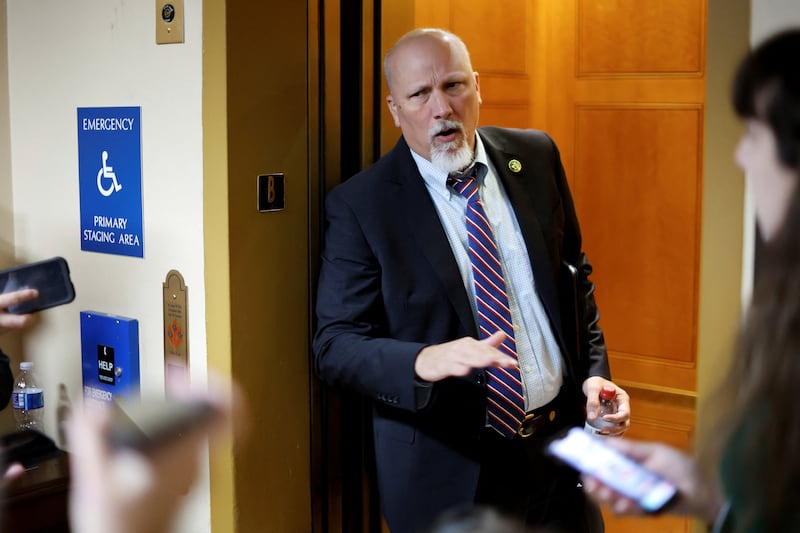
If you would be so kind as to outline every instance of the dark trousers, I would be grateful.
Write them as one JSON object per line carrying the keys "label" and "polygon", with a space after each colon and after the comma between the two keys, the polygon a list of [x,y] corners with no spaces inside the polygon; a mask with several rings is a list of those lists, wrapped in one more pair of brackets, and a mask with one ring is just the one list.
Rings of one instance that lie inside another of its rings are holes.
{"label": "dark trousers", "polygon": [[488,427],[482,433],[480,451],[481,472],[476,497],[477,504],[493,507],[524,522],[528,526],[553,532],[576,533],[603,533],[604,525],[599,507],[587,497],[579,484],[579,475],[572,469],[556,461],[545,454],[545,445],[556,435],[566,430],[568,425],[557,424],[526,439],[516,436],[512,439],[506,439]]}

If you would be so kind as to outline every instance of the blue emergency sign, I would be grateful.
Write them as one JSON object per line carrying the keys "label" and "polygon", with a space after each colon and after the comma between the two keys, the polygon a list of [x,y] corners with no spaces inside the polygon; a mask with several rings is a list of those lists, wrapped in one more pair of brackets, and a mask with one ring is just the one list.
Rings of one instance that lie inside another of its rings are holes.
{"label": "blue emergency sign", "polygon": [[141,107],[101,107],[97,108],[77,108],[80,199],[81,250],[137,257],[143,257],[144,248],[142,214]]}

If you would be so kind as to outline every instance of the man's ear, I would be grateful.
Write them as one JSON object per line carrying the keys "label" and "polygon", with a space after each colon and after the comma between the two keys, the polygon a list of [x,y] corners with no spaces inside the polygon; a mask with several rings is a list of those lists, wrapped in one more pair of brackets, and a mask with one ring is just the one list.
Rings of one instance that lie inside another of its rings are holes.
{"label": "man's ear", "polygon": [[480,91],[479,85],[480,87],[479,78],[479,74],[476,70],[475,72],[473,72],[475,83],[475,87],[478,98],[479,105],[483,103],[481,98]]}
{"label": "man's ear", "polygon": [[397,111],[398,107],[394,102],[392,95],[391,94],[386,96],[386,102],[393,119],[395,126],[399,128],[400,127],[400,123]]}

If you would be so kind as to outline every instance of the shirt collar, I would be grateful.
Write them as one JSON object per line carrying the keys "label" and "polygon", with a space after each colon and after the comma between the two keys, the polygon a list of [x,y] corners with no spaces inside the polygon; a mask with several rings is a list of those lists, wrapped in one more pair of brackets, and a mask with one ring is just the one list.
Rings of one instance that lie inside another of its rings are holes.
{"label": "shirt collar", "polygon": [[[429,161],[409,148],[416,165],[428,188],[449,195],[451,192],[446,183],[448,177],[447,173],[436,167]],[[482,140],[476,129],[475,136],[475,155],[474,162],[482,164],[489,168],[488,158]],[[483,179],[486,173],[479,173],[479,184]]]}

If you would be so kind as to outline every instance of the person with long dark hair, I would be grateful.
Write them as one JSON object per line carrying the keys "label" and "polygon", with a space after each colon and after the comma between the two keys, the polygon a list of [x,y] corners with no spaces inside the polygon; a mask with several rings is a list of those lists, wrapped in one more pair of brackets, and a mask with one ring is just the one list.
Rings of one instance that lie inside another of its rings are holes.
{"label": "person with long dark hair", "polygon": [[[800,380],[800,187],[796,186],[800,176],[800,29],[792,29],[773,36],[750,52],[740,64],[733,86],[733,106],[747,126],[736,151],[736,161],[747,174],[748,189],[753,198],[759,231],[765,242],[751,303],[742,325],[733,362],[703,416],[710,430],[695,460],[663,444],[618,440],[611,445],[677,484],[680,495],[670,512],[697,516],[716,526],[718,531],[799,531],[800,523],[800,411],[795,404]],[[584,488],[593,496],[621,513],[639,512],[638,505],[588,477]]]}

